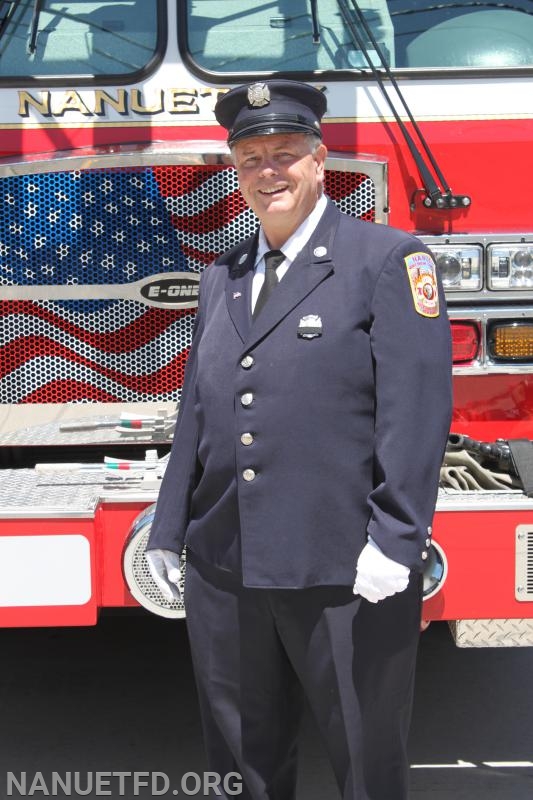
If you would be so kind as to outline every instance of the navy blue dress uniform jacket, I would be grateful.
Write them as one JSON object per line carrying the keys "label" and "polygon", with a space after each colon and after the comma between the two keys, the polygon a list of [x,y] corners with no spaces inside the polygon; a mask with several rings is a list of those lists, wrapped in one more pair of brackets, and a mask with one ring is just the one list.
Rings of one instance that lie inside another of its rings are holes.
{"label": "navy blue dress uniform jacket", "polygon": [[440,282],[440,315],[424,316],[416,307],[404,259],[416,252],[428,253],[420,240],[394,228],[353,220],[329,202],[317,228],[274,291],[258,318],[251,321],[250,298],[257,234],[218,259],[202,275],[198,313],[171,456],[162,485],[147,549],[164,548],[180,553],[185,545],[207,563],[241,574],[244,586],[298,588],[320,585],[353,585],[358,557],[370,534],[386,555],[416,571],[422,570],[429,545],[439,472],[449,428],[451,409],[451,356],[450,331]]}

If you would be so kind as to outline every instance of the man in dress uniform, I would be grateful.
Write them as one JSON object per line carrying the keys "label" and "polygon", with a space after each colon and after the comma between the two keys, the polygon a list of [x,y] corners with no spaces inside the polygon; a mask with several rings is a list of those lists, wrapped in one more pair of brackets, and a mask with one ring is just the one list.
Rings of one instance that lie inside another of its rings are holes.
{"label": "man in dress uniform", "polygon": [[178,573],[178,555],[187,547],[185,590],[187,620],[210,770],[224,776],[237,771],[242,777],[242,797],[254,800],[295,800],[297,734],[305,696],[325,742],[343,800],[407,800],[406,750],[421,607],[421,575],[430,544],[439,470],[448,434],[451,409],[451,355],[449,327],[441,287],[431,255],[419,239],[390,227],[357,221],[339,211],[323,192],[325,151],[319,122],[326,109],[325,95],[308,85],[280,79],[229,90],[216,105],[216,119],[226,128],[242,194],[261,222],[256,234],[222,256],[202,274],[198,314],[170,462],[165,474],[147,550],[151,571],[162,590],[171,598]]}

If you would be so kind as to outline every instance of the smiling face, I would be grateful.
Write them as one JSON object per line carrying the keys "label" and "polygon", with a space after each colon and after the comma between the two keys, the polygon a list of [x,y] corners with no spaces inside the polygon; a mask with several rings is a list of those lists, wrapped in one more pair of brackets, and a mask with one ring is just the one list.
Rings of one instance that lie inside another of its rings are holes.
{"label": "smiling face", "polygon": [[313,139],[305,134],[292,133],[288,134],[274,134],[247,138],[234,144],[232,152],[243,197],[262,223],[265,234],[271,247],[280,248],[311,212],[322,192],[324,175],[324,165],[327,149],[322,143],[313,152]]}

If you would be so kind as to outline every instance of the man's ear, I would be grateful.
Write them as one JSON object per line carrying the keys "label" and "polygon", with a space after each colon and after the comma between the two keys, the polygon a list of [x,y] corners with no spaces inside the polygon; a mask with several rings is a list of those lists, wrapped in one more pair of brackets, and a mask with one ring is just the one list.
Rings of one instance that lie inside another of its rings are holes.
{"label": "man's ear", "polygon": [[316,149],[314,153],[314,158],[317,165],[317,177],[323,178],[325,167],[325,161],[327,154],[327,148],[322,142]]}

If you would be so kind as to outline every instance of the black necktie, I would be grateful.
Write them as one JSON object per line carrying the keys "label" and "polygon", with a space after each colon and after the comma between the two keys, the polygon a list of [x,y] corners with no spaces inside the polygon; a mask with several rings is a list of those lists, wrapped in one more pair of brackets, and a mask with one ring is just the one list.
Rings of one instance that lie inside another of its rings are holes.
{"label": "black necktie", "polygon": [[285,258],[284,254],[279,250],[272,250],[265,253],[264,259],[265,261],[265,277],[255,305],[252,317],[254,321],[266,303],[272,291],[279,281],[277,275],[276,270]]}

